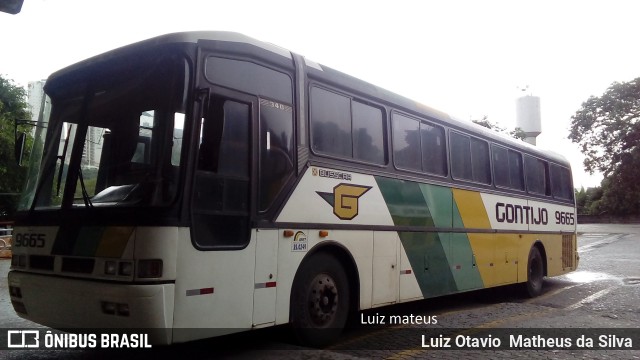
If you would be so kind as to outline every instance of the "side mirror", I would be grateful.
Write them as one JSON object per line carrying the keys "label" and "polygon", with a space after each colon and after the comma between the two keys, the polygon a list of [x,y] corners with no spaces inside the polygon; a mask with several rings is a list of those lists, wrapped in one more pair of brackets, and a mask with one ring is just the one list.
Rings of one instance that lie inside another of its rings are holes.
{"label": "side mirror", "polygon": [[21,8],[23,4],[23,0],[3,0],[1,1],[0,2],[0,10],[1,12],[5,12],[11,14],[18,14],[21,10]]}
{"label": "side mirror", "polygon": [[22,133],[16,134],[15,145],[15,159],[18,166],[20,166],[21,165],[24,152],[24,148],[26,140],[26,133]]}

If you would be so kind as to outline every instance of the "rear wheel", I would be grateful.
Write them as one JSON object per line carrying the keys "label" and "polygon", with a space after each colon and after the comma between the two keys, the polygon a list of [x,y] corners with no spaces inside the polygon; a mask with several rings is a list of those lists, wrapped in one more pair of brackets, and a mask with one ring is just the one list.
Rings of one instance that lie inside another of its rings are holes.
{"label": "rear wheel", "polygon": [[527,281],[524,285],[524,291],[526,296],[530,297],[534,297],[538,296],[542,293],[542,289],[544,274],[544,264],[541,253],[537,247],[533,246],[530,251],[528,259],[527,272]]}
{"label": "rear wheel", "polygon": [[294,280],[292,291],[291,306],[291,321],[297,338],[303,345],[318,347],[327,345],[337,339],[344,327],[348,316],[349,302],[349,293],[348,280],[344,268],[336,258],[326,253],[318,253],[303,262]]}

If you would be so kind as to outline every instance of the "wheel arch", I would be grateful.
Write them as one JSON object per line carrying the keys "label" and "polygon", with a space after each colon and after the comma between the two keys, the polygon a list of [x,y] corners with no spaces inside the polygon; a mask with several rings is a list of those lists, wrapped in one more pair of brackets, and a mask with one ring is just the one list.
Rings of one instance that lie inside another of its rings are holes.
{"label": "wheel arch", "polygon": [[[302,264],[313,256],[319,253],[325,253],[335,257],[344,268],[349,284],[349,297],[350,301],[349,306],[349,313],[352,315],[359,311],[360,297],[360,277],[356,262],[351,253],[344,245],[330,239],[329,241],[324,241],[312,248],[305,256],[298,267],[294,276],[294,283],[299,275]],[[290,299],[293,295],[293,288],[290,294]]]}

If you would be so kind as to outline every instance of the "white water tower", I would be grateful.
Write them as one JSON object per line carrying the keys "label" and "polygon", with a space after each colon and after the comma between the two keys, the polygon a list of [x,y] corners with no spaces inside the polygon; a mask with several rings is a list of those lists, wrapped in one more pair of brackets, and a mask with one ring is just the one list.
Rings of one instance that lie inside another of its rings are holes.
{"label": "white water tower", "polygon": [[522,129],[525,133],[527,137],[526,137],[525,141],[533,145],[536,145],[536,138],[541,132],[540,98],[532,95],[527,95],[516,99],[516,126]]}

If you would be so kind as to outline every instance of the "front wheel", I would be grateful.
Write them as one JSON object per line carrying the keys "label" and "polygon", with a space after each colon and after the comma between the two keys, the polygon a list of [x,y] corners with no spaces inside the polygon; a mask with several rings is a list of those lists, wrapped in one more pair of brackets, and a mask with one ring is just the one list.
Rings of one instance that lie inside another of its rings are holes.
{"label": "front wheel", "polygon": [[296,336],[301,343],[308,346],[317,347],[325,346],[337,339],[344,327],[348,316],[349,302],[349,289],[347,276],[342,265],[335,257],[325,253],[318,253],[303,262],[294,280],[291,301],[291,320]]}
{"label": "front wheel", "polygon": [[542,289],[544,274],[544,264],[541,253],[537,247],[533,246],[530,251],[528,259],[527,272],[527,281],[524,285],[524,291],[525,295],[532,298],[538,296],[542,293]]}

